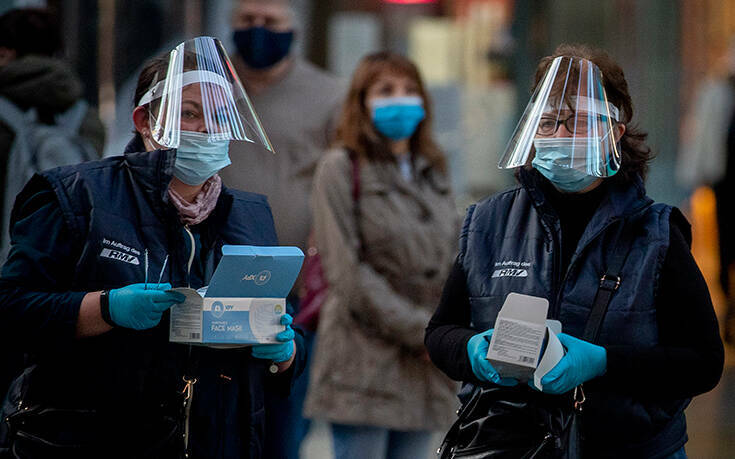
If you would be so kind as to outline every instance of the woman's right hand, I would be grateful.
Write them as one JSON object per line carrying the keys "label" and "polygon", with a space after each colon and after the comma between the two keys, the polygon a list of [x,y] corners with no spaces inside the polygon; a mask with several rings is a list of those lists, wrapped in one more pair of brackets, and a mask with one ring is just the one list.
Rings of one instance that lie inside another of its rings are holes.
{"label": "woman's right hand", "polygon": [[112,321],[119,326],[139,330],[154,328],[160,321],[163,313],[175,304],[183,302],[185,298],[183,294],[176,292],[167,292],[172,287],[169,283],[159,285],[147,284],[133,284],[109,291],[109,310]]}
{"label": "woman's right hand", "polygon": [[470,338],[467,344],[468,355],[473,372],[477,378],[483,381],[490,382],[504,386],[514,386],[518,384],[518,380],[511,378],[502,378],[486,358],[489,347],[489,342],[494,330],[494,328],[475,335]]}

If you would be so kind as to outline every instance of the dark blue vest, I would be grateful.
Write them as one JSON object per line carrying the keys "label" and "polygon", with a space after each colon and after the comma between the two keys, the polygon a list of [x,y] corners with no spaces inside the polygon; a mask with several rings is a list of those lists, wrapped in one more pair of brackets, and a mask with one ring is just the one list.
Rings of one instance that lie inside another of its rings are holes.
{"label": "dark blue vest", "polygon": [[[34,184],[54,190],[79,257],[74,270],[74,283],[69,290],[89,291],[113,288],[145,281],[145,253],[148,258],[148,282],[157,283],[165,257],[169,257],[161,281],[196,288],[207,285],[221,256],[223,244],[278,245],[271,212],[265,196],[223,188],[215,209],[205,222],[195,226],[197,256],[190,271],[187,266],[191,248],[191,242],[174,208],[168,201],[167,188],[172,176],[175,151],[158,151],[135,153],[48,171],[30,183],[23,192],[33,195]],[[137,331],[121,328],[44,353],[29,381],[26,396],[29,401],[50,405],[113,411],[123,419],[139,416],[178,415],[181,404],[182,375],[193,374],[200,380],[195,386],[191,417],[191,442],[195,457],[258,457],[263,435],[264,383],[268,362],[250,357],[249,349],[224,350],[168,343],[169,322],[167,313],[158,326],[149,330]]]}
{"label": "dark blue vest", "polygon": [[[492,328],[506,295],[515,292],[547,298],[549,302],[549,317],[562,321],[564,333],[581,337],[609,256],[615,245],[618,225],[624,220],[635,222],[635,239],[622,271],[623,281],[610,302],[602,327],[598,344],[652,346],[658,343],[655,297],[660,273],[668,247],[670,206],[652,203],[640,182],[627,186],[613,182],[580,239],[566,272],[561,272],[561,233],[559,220],[539,187],[541,177],[534,171],[520,170],[521,186],[493,196],[469,208],[462,230],[460,242],[460,261],[466,274],[471,306],[472,326],[479,331]],[[588,387],[584,415],[585,446],[592,457],[654,457],[678,449],[686,440],[686,429],[683,411],[689,400],[650,401]]]}

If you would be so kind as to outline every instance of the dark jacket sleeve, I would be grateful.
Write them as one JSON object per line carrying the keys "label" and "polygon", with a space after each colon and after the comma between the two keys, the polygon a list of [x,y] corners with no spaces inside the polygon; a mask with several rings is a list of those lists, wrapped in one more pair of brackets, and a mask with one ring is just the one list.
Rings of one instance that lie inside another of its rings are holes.
{"label": "dark jacket sleeve", "polygon": [[297,378],[301,376],[305,367],[308,356],[306,349],[302,330],[298,327],[293,327],[295,332],[294,343],[295,341],[295,352],[294,359],[290,367],[286,371],[276,374],[270,374],[267,376],[268,380],[264,386],[265,390],[282,398],[288,397]]}
{"label": "dark jacket sleeve", "polygon": [[73,340],[81,301],[86,292],[69,292],[76,258],[74,252],[75,245],[67,229],[54,193],[48,188],[39,187],[31,191],[28,187],[40,181],[32,181],[20,195],[16,203],[11,224],[11,247],[8,258],[3,266],[0,281],[0,331],[19,345],[27,349],[46,347]]}
{"label": "dark jacket sleeve", "polygon": [[664,261],[656,301],[657,319],[659,334],[659,346],[643,348],[628,346],[607,346],[608,364],[606,375],[598,381],[610,389],[642,396],[666,398],[687,398],[711,390],[718,382],[722,373],[724,361],[724,351],[717,320],[706,283],[690,251],[688,237],[688,226],[682,230],[676,222],[676,214],[672,213],[669,249]]}
{"label": "dark jacket sleeve", "polygon": [[471,319],[469,297],[466,284],[466,276],[460,264],[457,260],[445,284],[439,305],[426,328],[425,337],[425,345],[433,363],[451,378],[458,381],[477,381],[472,371],[467,352],[467,343],[472,336],[477,333],[474,329],[470,328]]}

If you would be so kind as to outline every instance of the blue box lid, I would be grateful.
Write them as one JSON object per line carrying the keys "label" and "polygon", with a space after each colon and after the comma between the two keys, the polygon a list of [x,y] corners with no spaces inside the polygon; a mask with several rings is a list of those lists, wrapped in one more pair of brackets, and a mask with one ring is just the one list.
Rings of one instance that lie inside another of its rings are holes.
{"label": "blue box lid", "polygon": [[285,298],[291,289],[300,271],[305,254],[297,247],[281,246],[270,247],[266,246],[226,245],[222,247],[223,256],[213,275],[206,293],[205,297],[214,297],[275,298]]}

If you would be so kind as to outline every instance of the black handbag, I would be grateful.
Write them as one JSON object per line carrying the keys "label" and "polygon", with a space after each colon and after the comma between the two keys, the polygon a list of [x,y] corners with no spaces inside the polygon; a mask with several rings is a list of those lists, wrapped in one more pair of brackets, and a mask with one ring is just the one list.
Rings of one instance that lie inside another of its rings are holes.
{"label": "black handbag", "polygon": [[177,459],[183,457],[183,452],[178,420],[172,417],[151,417],[142,415],[123,424],[119,420],[109,421],[114,414],[104,415],[92,410],[50,408],[38,406],[32,406],[22,409],[8,416],[6,420],[11,440],[8,451],[11,458],[73,458],[77,459],[106,458],[124,458]]}
{"label": "black handbag", "polygon": [[[153,459],[180,459],[184,457],[184,443],[182,439],[181,409],[183,399],[180,394],[174,394],[170,400],[160,406],[150,409],[130,407],[124,411],[109,408],[102,410],[74,408],[30,401],[27,396],[28,381],[37,366],[33,365],[28,367],[13,385],[2,406],[2,413],[6,413],[0,424],[0,458],[28,459],[43,458],[67,458],[82,459],[93,458],[126,459],[130,458]],[[171,407],[165,410],[163,405]]]}
{"label": "black handbag", "polygon": [[[437,452],[440,459],[466,458],[479,459],[548,459],[582,459],[581,413],[585,399],[582,385],[578,386],[571,394],[559,395],[544,394],[522,384],[514,387],[490,386],[476,386],[468,399],[457,412],[458,418],[450,428]],[[633,241],[632,233],[634,225],[621,220],[617,229],[616,247],[608,261],[608,266],[601,278],[582,338],[590,342],[596,342],[609,302],[621,283],[620,273]]]}

